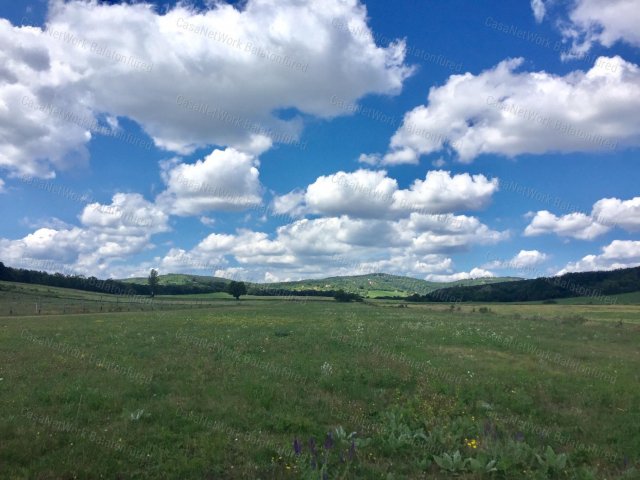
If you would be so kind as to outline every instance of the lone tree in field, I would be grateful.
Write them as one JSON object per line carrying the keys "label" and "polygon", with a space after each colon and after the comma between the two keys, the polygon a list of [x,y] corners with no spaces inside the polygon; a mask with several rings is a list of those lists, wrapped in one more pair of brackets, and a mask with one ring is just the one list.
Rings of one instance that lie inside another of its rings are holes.
{"label": "lone tree in field", "polygon": [[226,292],[235,297],[237,301],[241,295],[247,295],[247,290],[246,285],[242,282],[232,281],[227,285]]}
{"label": "lone tree in field", "polygon": [[148,279],[148,282],[150,290],[151,297],[155,297],[155,292],[158,285],[158,274],[157,270],[153,269],[150,272]]}

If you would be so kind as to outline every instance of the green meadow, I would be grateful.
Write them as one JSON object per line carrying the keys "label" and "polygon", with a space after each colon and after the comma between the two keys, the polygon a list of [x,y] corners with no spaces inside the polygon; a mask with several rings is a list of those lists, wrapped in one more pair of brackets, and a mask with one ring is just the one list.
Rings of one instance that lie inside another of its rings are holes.
{"label": "green meadow", "polygon": [[[342,304],[324,298],[300,301],[272,298],[160,298],[148,303],[43,287],[4,284],[0,292],[0,478],[12,479],[133,478],[252,478],[266,479],[329,478],[402,479],[425,478],[640,479],[640,305],[488,305],[406,304],[379,300]],[[35,296],[53,312],[33,313]]]}

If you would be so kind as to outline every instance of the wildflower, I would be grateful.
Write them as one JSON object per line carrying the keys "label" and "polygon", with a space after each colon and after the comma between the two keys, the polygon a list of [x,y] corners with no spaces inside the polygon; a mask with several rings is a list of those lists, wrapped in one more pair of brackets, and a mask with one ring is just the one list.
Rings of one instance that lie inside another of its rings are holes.
{"label": "wildflower", "polygon": [[355,458],[356,449],[355,442],[353,439],[351,442],[351,445],[349,449],[349,460],[353,460],[354,456]]}
{"label": "wildflower", "polygon": [[465,439],[466,445],[471,448],[476,449],[478,448],[478,444],[476,439],[469,440]]}
{"label": "wildflower", "polygon": [[302,452],[302,446],[296,437],[294,440],[293,446],[295,455],[299,456]]}
{"label": "wildflower", "polygon": [[330,450],[333,446],[333,441],[332,434],[330,431],[327,435],[324,445],[324,449],[326,450]]}

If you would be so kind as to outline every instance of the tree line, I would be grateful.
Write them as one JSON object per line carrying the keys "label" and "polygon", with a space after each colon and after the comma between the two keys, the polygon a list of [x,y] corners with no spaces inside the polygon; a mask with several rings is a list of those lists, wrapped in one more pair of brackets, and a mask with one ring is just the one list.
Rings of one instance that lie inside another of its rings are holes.
{"label": "tree line", "polygon": [[198,285],[173,284],[163,285],[159,283],[158,271],[152,270],[148,278],[148,284],[126,282],[111,279],[101,280],[93,276],[88,277],[81,275],[67,275],[63,274],[9,267],[0,262],[0,280],[5,281],[32,284],[117,295],[176,295],[201,294],[226,292],[238,299],[241,295],[266,296],[311,296],[334,297],[338,291],[303,290],[275,289],[258,284],[246,284],[242,282],[214,280],[208,281],[200,279]]}
{"label": "tree line", "polygon": [[589,297],[593,303],[614,304],[617,300],[609,296],[640,290],[640,267],[604,271],[569,273],[555,277],[543,277],[535,279],[505,282],[482,285],[449,287],[432,292],[425,295],[413,295],[406,300],[422,302],[516,302],[539,301],[573,297]]}
{"label": "tree line", "polygon": [[52,274],[42,271],[31,270],[9,267],[0,262],[0,280],[4,281],[34,284],[109,294],[122,295],[172,295],[195,294],[222,292],[226,291],[226,282],[212,280],[198,285],[180,285],[176,284],[164,285],[157,284],[153,286],[142,284],[125,282],[111,279],[101,280],[93,276],[88,277],[81,275],[66,275],[59,273]]}

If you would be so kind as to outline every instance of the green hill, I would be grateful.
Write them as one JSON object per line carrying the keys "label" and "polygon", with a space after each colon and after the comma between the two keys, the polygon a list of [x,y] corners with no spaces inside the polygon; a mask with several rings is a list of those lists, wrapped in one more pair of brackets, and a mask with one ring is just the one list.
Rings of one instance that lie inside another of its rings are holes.
{"label": "green hill", "polygon": [[432,282],[415,278],[381,273],[363,275],[331,277],[327,278],[265,284],[261,284],[260,288],[279,290],[312,290],[329,291],[342,290],[359,294],[369,297],[394,296],[407,296],[414,293],[424,294],[444,288],[462,285],[484,285],[493,283],[520,280],[519,278],[501,277],[464,280],[444,283],[440,282]]}
{"label": "green hill", "polygon": [[[262,291],[280,291],[284,292],[309,291],[332,292],[338,290],[360,294],[366,297],[407,296],[414,293],[425,294],[437,290],[456,286],[483,285],[511,281],[517,281],[522,279],[513,277],[499,277],[464,280],[453,282],[432,282],[415,278],[381,273],[363,275],[330,277],[321,279],[310,279],[297,281],[268,283],[256,283],[246,282],[250,288]],[[205,287],[214,283],[227,283],[231,280],[218,277],[183,274],[167,274],[159,276],[159,285],[166,286]],[[147,278],[138,277],[120,280],[125,283],[141,285],[147,285]]]}
{"label": "green hill", "polygon": [[557,277],[544,277],[516,282],[506,282],[487,285],[465,286],[456,286],[442,289],[415,300],[430,301],[440,301],[445,298],[449,301],[474,302],[522,302],[551,300],[576,297],[581,297],[593,303],[608,304],[616,303],[615,295],[640,291],[640,267],[609,271],[568,273]]}

